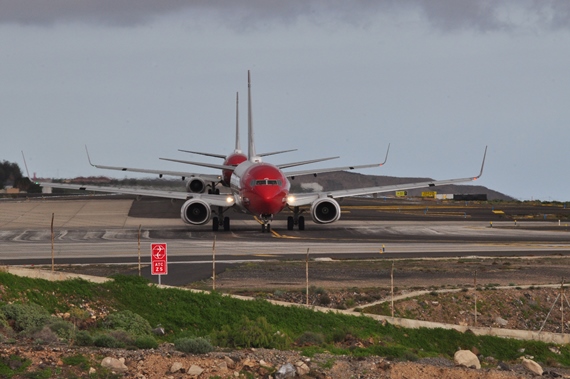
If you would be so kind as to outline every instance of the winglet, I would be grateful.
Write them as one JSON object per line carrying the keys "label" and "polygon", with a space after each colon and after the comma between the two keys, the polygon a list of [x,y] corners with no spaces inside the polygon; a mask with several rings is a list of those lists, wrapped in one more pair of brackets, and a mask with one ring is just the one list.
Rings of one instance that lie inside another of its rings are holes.
{"label": "winglet", "polygon": [[30,178],[30,177],[27,164],[24,154],[23,150],[21,151],[25,167],[26,169],[26,173],[29,180]]}
{"label": "winglet", "polygon": [[487,150],[488,146],[485,147],[484,155],[482,163],[481,168],[479,175],[473,178],[473,180],[476,180],[482,176],[485,162]]}
{"label": "winglet", "polygon": [[390,143],[389,143],[386,154],[385,159],[383,162],[379,164],[379,166],[383,166],[387,161],[390,148]]}
{"label": "winglet", "polygon": [[85,147],[85,148],[89,164],[93,167],[96,167],[91,161],[87,146],[86,144]]}

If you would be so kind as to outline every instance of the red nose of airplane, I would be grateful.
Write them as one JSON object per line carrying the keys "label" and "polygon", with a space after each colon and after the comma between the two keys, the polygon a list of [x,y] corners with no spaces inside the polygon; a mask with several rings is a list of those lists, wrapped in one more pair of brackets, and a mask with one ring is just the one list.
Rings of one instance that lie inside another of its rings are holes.
{"label": "red nose of airplane", "polygon": [[252,211],[255,207],[255,214],[275,214],[280,212],[283,208],[285,204],[286,194],[280,186],[258,186],[253,189],[253,193],[250,200]]}

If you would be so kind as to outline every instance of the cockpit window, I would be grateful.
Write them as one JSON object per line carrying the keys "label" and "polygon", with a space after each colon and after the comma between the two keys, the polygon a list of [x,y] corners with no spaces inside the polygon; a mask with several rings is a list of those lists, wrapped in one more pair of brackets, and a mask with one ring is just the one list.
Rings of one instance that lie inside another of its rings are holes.
{"label": "cockpit window", "polygon": [[264,180],[252,180],[251,184],[252,186],[271,185],[276,185],[280,186],[282,185],[282,181],[280,180],[262,179]]}

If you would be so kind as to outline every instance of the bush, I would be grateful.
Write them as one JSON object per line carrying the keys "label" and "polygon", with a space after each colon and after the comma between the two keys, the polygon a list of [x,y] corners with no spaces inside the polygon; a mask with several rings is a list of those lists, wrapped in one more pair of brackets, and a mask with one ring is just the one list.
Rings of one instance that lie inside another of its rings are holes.
{"label": "bush", "polygon": [[198,354],[205,354],[210,352],[214,350],[214,348],[209,341],[203,338],[199,337],[197,338],[182,338],[174,341],[174,343],[176,350],[187,353]]}
{"label": "bush", "polygon": [[104,326],[110,329],[120,329],[130,333],[135,336],[146,335],[150,335],[152,330],[151,326],[146,319],[135,313],[128,310],[110,314],[109,314],[104,322]]}
{"label": "bush", "polygon": [[232,325],[225,325],[220,331],[215,334],[216,343],[221,346],[236,348],[267,348],[284,349],[288,347],[291,341],[288,336],[278,331],[266,321],[265,317],[259,317],[256,321],[251,321],[247,316],[243,316],[239,323]]}
{"label": "bush", "polygon": [[94,344],[93,338],[91,336],[87,331],[81,330],[76,333],[75,338],[75,345],[80,346],[90,346]]}
{"label": "bush", "polygon": [[116,340],[120,346],[134,346],[134,337],[130,334],[124,330],[120,329],[116,330],[111,330],[108,334]]}
{"label": "bush", "polygon": [[41,329],[49,321],[51,317],[45,309],[38,305],[31,303],[33,304],[6,304],[1,309],[6,318],[14,321],[14,327],[16,331],[20,331],[37,329]]}
{"label": "bush", "polygon": [[41,330],[35,332],[30,336],[33,338],[35,343],[39,345],[48,345],[53,344],[59,342],[59,338],[56,333],[51,330],[48,326],[44,326]]}
{"label": "bush", "polygon": [[135,339],[134,344],[135,346],[140,349],[154,349],[158,348],[158,343],[154,337],[150,336],[139,336]]}
{"label": "bush", "polygon": [[325,341],[324,337],[321,333],[317,333],[308,331],[304,333],[296,340],[297,345],[303,346],[316,345],[322,345]]}
{"label": "bush", "polygon": [[90,365],[89,359],[83,355],[81,354],[76,354],[74,355],[60,358],[65,365],[73,366],[77,366],[86,371],[89,369]]}
{"label": "bush", "polygon": [[70,322],[60,319],[56,319],[54,318],[48,325],[51,330],[59,337],[67,340],[71,339],[74,333],[74,326]]}
{"label": "bush", "polygon": [[124,347],[112,336],[107,334],[103,334],[98,336],[93,339],[93,344],[98,347],[102,347],[115,348]]}

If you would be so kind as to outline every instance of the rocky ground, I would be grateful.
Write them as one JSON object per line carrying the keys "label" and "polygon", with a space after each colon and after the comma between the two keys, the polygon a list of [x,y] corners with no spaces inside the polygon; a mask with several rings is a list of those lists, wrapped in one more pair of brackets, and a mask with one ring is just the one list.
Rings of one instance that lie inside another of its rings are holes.
{"label": "rocky ground", "polygon": [[[394,262],[394,283],[396,295],[418,290],[428,290],[425,295],[396,302],[396,315],[439,322],[473,324],[475,299],[478,305],[478,325],[536,330],[540,328],[550,308],[554,308],[544,329],[559,333],[562,327],[560,306],[553,306],[555,300],[565,299],[559,288],[539,288],[539,285],[560,283],[567,274],[570,260],[563,257],[489,259],[411,260]],[[63,370],[66,366],[64,357],[79,354],[89,357],[90,366],[72,367],[79,378],[99,365],[106,356],[116,359],[124,359],[125,372],[119,377],[136,378],[150,378],[281,377],[277,370],[291,368],[300,376],[312,378],[529,378],[536,376],[522,366],[521,362],[505,364],[490,357],[482,357],[482,369],[459,367],[452,361],[445,359],[426,359],[413,362],[391,362],[382,357],[359,358],[321,354],[309,359],[295,351],[251,350],[212,353],[200,356],[194,356],[174,351],[171,345],[164,344],[158,350],[142,351],[128,351],[112,349],[93,349],[47,348],[38,351],[34,346],[2,346],[2,359],[16,353],[30,359],[38,370],[47,367]],[[310,262],[310,304],[325,305],[334,308],[351,308],[364,309],[372,303],[389,299],[392,262],[375,261],[371,262]],[[224,292],[305,304],[305,262],[272,262],[232,268],[217,278],[217,288]],[[561,367],[551,368],[544,367],[546,377],[570,377],[570,371]],[[211,289],[211,281],[189,284],[193,288]],[[370,312],[383,313],[390,312],[386,305],[376,305]],[[82,273],[103,272],[101,267],[83,267]],[[441,293],[442,289],[456,292]]]}
{"label": "rocky ground", "polygon": [[[478,378],[495,379],[518,378],[531,378],[536,376],[519,364],[509,366],[501,363],[501,369],[486,368],[476,369],[455,366],[453,362],[443,359],[427,359],[416,362],[391,362],[381,357],[359,358],[319,354],[312,358],[302,357],[298,352],[257,349],[212,353],[196,356],[175,351],[171,344],[164,344],[157,350],[136,350],[28,346],[30,345],[2,345],[0,349],[0,359],[15,370],[24,358],[31,361],[27,374],[12,378],[49,378],[53,377],[70,378],[134,378],[139,379],[218,378],[285,378],[290,377],[343,379],[348,378],[415,378],[442,379],[461,378],[474,379]],[[547,369],[543,377],[567,377],[561,369]],[[491,367],[497,367],[500,363],[492,361]]]}

